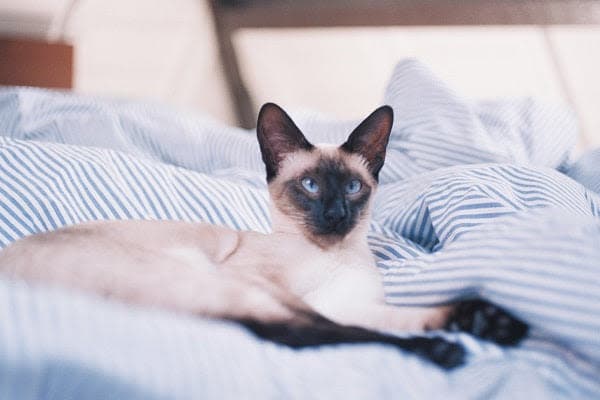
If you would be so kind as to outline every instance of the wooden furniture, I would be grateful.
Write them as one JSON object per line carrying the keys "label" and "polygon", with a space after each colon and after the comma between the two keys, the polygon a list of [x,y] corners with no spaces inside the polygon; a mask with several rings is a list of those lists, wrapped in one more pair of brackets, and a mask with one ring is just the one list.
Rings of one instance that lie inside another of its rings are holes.
{"label": "wooden furniture", "polygon": [[210,0],[218,40],[220,55],[240,126],[249,128],[254,126],[254,110],[251,97],[243,82],[232,38],[234,31],[240,28],[258,28],[360,26],[433,26],[456,25],[536,25],[579,24],[600,24],[600,1],[594,0],[330,0]]}
{"label": "wooden furniture", "polygon": [[0,85],[36,86],[40,87],[70,89],[73,84],[73,46],[60,42],[54,42],[25,38],[0,38]]}

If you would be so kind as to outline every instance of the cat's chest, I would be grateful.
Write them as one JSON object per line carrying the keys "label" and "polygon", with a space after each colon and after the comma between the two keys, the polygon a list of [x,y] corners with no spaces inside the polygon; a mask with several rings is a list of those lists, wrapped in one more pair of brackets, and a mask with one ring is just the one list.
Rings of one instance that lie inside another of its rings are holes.
{"label": "cat's chest", "polygon": [[338,309],[346,309],[355,305],[383,301],[383,289],[380,276],[374,265],[370,254],[364,255],[349,253],[320,254],[316,252],[308,256],[308,255],[294,266],[287,277],[287,286],[291,292],[301,297],[305,302],[326,315],[336,314]]}
{"label": "cat's chest", "polygon": [[364,304],[383,301],[383,288],[380,275],[367,245],[350,246],[342,250],[324,250],[298,241],[288,240],[280,240],[276,237],[257,236],[253,235],[251,240],[245,240],[234,256],[227,261],[228,266],[239,273],[248,274],[254,278],[260,277],[303,299],[309,305],[328,316],[336,314],[337,310]]}

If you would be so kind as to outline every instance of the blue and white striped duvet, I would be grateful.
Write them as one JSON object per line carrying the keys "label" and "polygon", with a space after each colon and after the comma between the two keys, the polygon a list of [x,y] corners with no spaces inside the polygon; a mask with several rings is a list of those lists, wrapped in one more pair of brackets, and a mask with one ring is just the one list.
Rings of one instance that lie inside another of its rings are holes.
{"label": "blue and white striped duvet", "polygon": [[[374,211],[370,243],[381,270],[389,302],[400,305],[433,304],[463,296],[480,295],[506,307],[533,326],[532,336],[519,348],[503,349],[462,334],[448,335],[465,344],[471,353],[468,365],[448,374],[417,358],[380,345],[343,346],[297,351],[258,341],[236,325],[135,308],[64,291],[0,280],[0,399],[135,398],[444,398],[600,398],[600,194],[600,152],[590,153],[576,163],[569,156],[577,136],[574,118],[561,107],[523,100],[472,103],[462,99],[416,62],[404,61],[395,70],[383,100],[394,107],[396,119]],[[102,100],[40,90],[5,88],[0,95],[0,248],[23,236],[79,222],[98,219],[176,219],[213,222],[239,229],[270,230],[262,165],[254,135],[198,116],[184,115],[156,105]],[[341,142],[355,124],[305,113],[295,115],[300,127],[316,142]]]}

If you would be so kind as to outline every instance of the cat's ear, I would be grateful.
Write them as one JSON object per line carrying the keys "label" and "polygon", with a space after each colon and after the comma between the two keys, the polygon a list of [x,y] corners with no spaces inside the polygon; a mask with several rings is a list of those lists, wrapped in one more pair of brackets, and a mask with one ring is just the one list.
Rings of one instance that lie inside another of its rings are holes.
{"label": "cat's ear", "polygon": [[391,107],[386,105],[377,109],[372,113],[355,128],[346,141],[341,147],[341,149],[348,152],[360,154],[366,161],[370,172],[377,182],[379,172],[383,166],[385,158],[386,150],[393,122],[393,111]]}
{"label": "cat's ear", "polygon": [[300,150],[310,150],[314,147],[305,137],[285,111],[277,105],[273,103],[267,103],[262,106],[258,116],[257,127],[257,135],[263,160],[266,166],[267,180],[269,182],[277,175],[280,164],[287,154]]}

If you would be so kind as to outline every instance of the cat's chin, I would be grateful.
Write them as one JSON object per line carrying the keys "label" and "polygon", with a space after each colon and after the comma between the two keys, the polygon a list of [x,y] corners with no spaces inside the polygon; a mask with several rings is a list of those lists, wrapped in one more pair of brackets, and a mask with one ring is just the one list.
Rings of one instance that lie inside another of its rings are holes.
{"label": "cat's chin", "polygon": [[309,233],[307,236],[312,243],[323,249],[327,249],[337,245],[341,244],[347,236],[347,233],[342,234],[334,232],[328,233],[322,233]]}
{"label": "cat's chin", "polygon": [[330,249],[335,246],[344,246],[345,243],[356,242],[356,239],[366,241],[366,233],[368,226],[362,223],[363,219],[361,218],[359,223],[345,222],[337,225],[327,226],[317,226],[314,224],[305,224],[302,228],[303,235],[311,242],[323,249]]}

